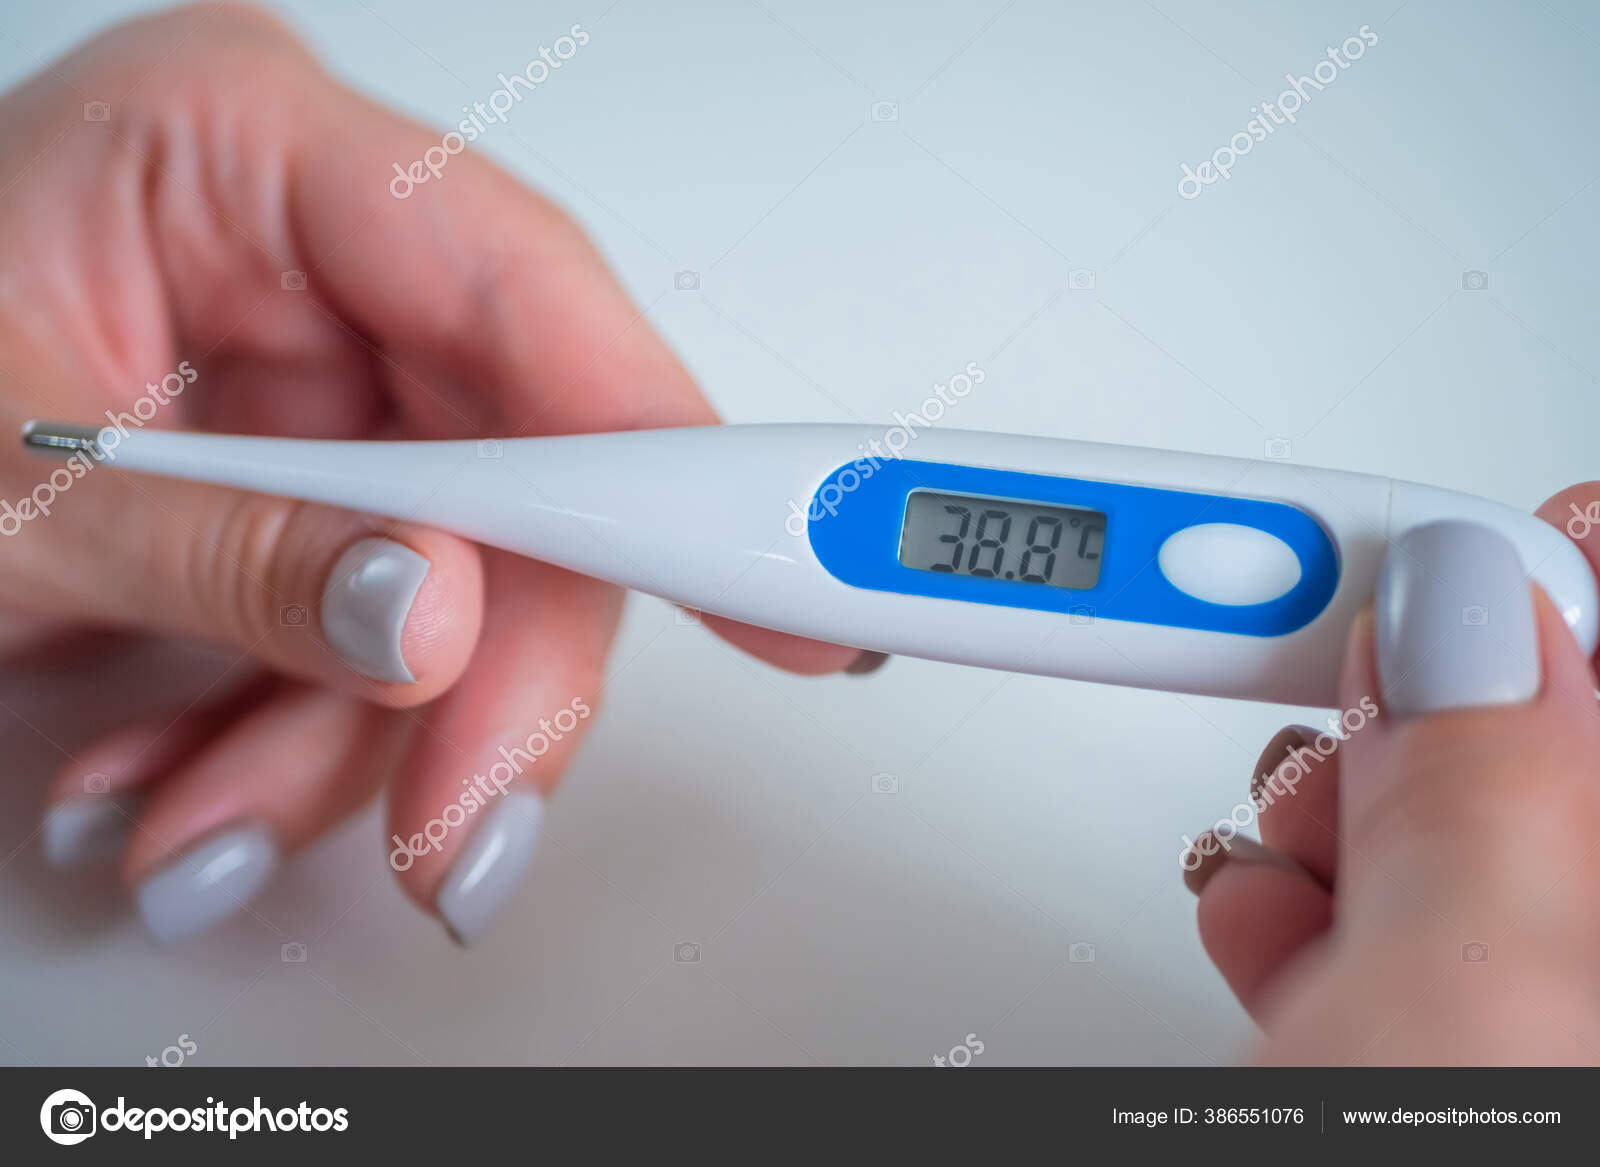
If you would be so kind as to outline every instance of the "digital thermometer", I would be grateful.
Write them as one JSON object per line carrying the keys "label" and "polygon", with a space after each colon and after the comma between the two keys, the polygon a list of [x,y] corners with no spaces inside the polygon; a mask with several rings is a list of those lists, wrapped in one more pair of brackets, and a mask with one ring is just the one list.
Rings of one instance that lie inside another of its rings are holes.
{"label": "digital thermometer", "polygon": [[[1388,478],[1293,465],[1034,437],[942,430],[920,430],[900,452],[884,450],[882,430],[860,425],[764,425],[674,429],[491,441],[341,442],[32,424],[25,440],[129,469],[321,502],[431,526],[738,621],[859,648],[991,668],[1109,683],[1314,706],[1333,706],[1344,638],[1354,613],[1370,598],[1388,543],[1411,526],[1448,517],[1491,525],[1511,541],[1588,652],[1596,646],[1596,583],[1584,556],[1560,531],[1532,516],[1481,498]],[[1504,597],[1462,595],[1463,620]]]}

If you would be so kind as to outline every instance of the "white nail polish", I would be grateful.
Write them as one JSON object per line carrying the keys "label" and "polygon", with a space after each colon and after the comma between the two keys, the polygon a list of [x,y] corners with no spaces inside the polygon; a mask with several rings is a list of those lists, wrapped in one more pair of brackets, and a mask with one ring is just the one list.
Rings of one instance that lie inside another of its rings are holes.
{"label": "white nail polish", "polygon": [[514,894],[536,848],[543,807],[542,799],[532,792],[516,790],[504,795],[489,813],[489,818],[477,824],[446,876],[437,894],[436,906],[448,932],[460,943],[466,946],[479,939]]}
{"label": "white nail polish", "polygon": [[169,943],[188,938],[215,925],[244,906],[270,879],[279,864],[280,852],[271,829],[262,824],[246,824],[216,833],[198,842],[165,867],[146,878],[136,890],[136,903],[148,933],[159,942]]}
{"label": "white nail polish", "polygon": [[417,680],[402,656],[402,636],[414,599],[430,568],[428,560],[410,548],[388,539],[368,538],[354,543],[341,555],[328,576],[321,604],[321,622],[325,639],[346,662],[364,674],[380,681],[411,683]]}
{"label": "white nail polish", "polygon": [[132,830],[140,800],[136,794],[90,794],[50,806],[45,815],[42,828],[43,852],[47,862],[56,867],[84,866],[111,860],[121,853]]}
{"label": "white nail polish", "polygon": [[1537,625],[1526,571],[1515,547],[1499,532],[1475,523],[1450,520],[1414,527],[1397,539],[1385,558],[1375,594],[1377,665],[1389,712],[1396,716],[1410,716],[1464,708],[1519,703],[1531,699],[1540,689],[1541,667]]}

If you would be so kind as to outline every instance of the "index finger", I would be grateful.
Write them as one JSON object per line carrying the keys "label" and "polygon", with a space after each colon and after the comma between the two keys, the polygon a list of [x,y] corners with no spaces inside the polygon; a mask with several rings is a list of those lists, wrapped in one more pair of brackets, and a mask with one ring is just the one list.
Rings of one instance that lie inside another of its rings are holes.
{"label": "index finger", "polygon": [[[328,80],[315,117],[299,116],[286,170],[293,232],[309,254],[326,257],[308,275],[350,323],[388,352],[413,358],[474,392],[447,401],[410,377],[389,378],[409,431],[431,437],[510,436],[714,424],[718,417],[688,373],[623,289],[585,234],[560,209],[469,149],[458,132],[442,135],[407,121]],[[752,654],[792,671],[823,674],[850,666],[861,654],[853,648],[807,641],[727,621],[714,621],[715,632]]]}
{"label": "index finger", "polygon": [[[416,355],[467,385],[490,409],[485,413],[460,400],[454,413],[417,398],[404,378],[395,384],[414,432],[435,437],[496,436],[714,424],[718,417],[678,360],[649,325],[582,231],[559,208],[471,150],[456,130],[442,136],[393,114],[325,77],[330,94],[313,99],[318,109],[297,116],[289,149],[287,198],[294,234],[319,262],[307,275],[348,322],[389,352]],[[422,182],[398,183],[405,172],[422,175]]]}

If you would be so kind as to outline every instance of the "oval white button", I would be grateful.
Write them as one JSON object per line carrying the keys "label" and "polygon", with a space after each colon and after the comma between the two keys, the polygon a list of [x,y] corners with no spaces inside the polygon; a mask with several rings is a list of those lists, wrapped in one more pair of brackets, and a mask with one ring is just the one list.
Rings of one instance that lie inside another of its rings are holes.
{"label": "oval white button", "polygon": [[1174,587],[1200,600],[1217,604],[1239,606],[1260,604],[1281,597],[1299,582],[1302,567],[1294,551],[1281,539],[1265,531],[1238,524],[1212,523],[1190,526],[1170,536],[1160,549],[1158,560],[1161,571]]}

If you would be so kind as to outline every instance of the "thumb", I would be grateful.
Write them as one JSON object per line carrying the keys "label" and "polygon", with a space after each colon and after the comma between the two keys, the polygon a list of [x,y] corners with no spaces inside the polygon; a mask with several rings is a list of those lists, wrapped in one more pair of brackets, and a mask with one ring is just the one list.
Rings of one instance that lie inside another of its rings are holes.
{"label": "thumb", "polygon": [[1394,541],[1381,573],[1373,610],[1356,621],[1340,687],[1347,709],[1375,699],[1379,712],[1343,745],[1335,955],[1315,1007],[1296,1032],[1279,1035],[1277,1057],[1444,1062],[1593,1060],[1600,1056],[1600,1013],[1592,991],[1600,966],[1600,726],[1591,669],[1555,607],[1530,579],[1513,545],[1487,526],[1451,521],[1417,527]]}
{"label": "thumb", "polygon": [[43,619],[141,630],[224,645],[282,672],[394,705],[419,704],[446,690],[459,676],[475,645],[481,620],[481,568],[476,547],[449,534],[333,508],[204,485],[124,473],[81,452],[62,451],[65,462],[29,456],[5,475],[8,484],[31,478],[51,489],[26,488],[0,508],[0,526],[9,536],[0,566],[7,581],[7,596]]}
{"label": "thumb", "polygon": [[1452,520],[1414,528],[1394,542],[1380,576],[1371,623],[1354,634],[1342,682],[1345,700],[1376,693],[1380,714],[1372,731],[1355,735],[1348,746],[1342,780],[1342,815],[1351,858],[1349,894],[1393,903],[1396,879],[1422,902],[1464,924],[1475,919],[1502,927],[1533,906],[1530,895],[1549,891],[1548,882],[1535,887],[1553,863],[1567,871],[1600,841],[1600,726],[1590,668],[1554,606],[1530,579],[1513,545],[1491,528]]}

